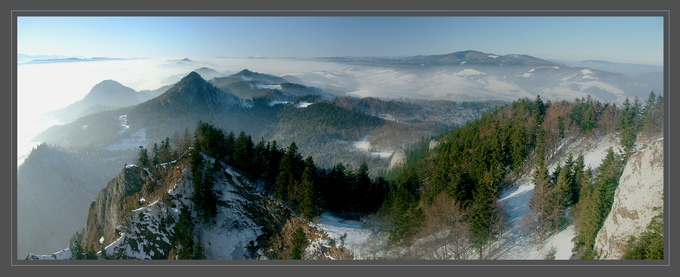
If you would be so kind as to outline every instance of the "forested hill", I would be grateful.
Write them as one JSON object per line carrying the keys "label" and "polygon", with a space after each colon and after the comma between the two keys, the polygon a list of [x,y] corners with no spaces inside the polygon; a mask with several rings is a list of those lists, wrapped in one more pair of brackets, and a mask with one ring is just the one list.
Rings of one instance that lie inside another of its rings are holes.
{"label": "forested hill", "polygon": [[[626,100],[622,108],[588,98],[577,99],[573,101],[543,102],[538,96],[535,100],[521,99],[484,116],[480,119],[436,138],[438,146],[430,150],[426,141],[408,151],[408,166],[390,178],[391,189],[380,212],[381,217],[386,220],[391,241],[396,244],[411,245],[418,239],[444,231],[452,236],[445,240],[454,245],[452,258],[469,257],[472,248],[479,258],[488,257],[490,245],[501,237],[507,218],[504,210],[498,204],[499,192],[513,185],[518,178],[529,175],[535,186],[529,205],[532,211],[530,226],[539,241],[556,232],[574,220],[576,232],[575,247],[579,258],[592,258],[594,238],[610,208],[616,186],[627,158],[636,151],[636,140],[663,137],[663,99],[652,92],[644,105],[636,98],[632,101]],[[569,139],[589,137],[602,137],[607,134],[613,134],[620,138],[621,151],[611,148],[597,171],[586,168],[580,153],[557,153],[559,146]]]}

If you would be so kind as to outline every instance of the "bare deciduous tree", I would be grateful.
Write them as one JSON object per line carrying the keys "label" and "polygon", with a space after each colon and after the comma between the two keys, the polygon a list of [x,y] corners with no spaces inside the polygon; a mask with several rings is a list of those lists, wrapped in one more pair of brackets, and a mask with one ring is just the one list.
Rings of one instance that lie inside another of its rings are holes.
{"label": "bare deciduous tree", "polygon": [[469,211],[465,209],[452,197],[444,193],[439,193],[434,199],[432,204],[425,211],[425,217],[423,225],[420,231],[420,236],[425,240],[422,246],[428,249],[428,256],[433,259],[467,259],[466,253],[470,245],[468,239],[470,229],[470,225],[467,219]]}

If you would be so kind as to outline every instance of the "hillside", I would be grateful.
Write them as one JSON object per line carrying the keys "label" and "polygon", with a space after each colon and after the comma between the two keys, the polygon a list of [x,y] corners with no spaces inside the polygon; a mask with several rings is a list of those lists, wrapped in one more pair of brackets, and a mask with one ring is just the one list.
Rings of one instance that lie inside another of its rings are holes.
{"label": "hillside", "polygon": [[[602,245],[610,232],[611,218],[630,213],[619,211],[655,206],[638,202],[619,208],[640,173],[659,177],[659,158],[639,158],[661,153],[662,99],[651,94],[644,108],[628,103],[621,109],[589,98],[555,103],[524,99],[502,107],[454,130],[420,142],[405,152],[406,163],[386,176],[369,177],[370,167],[365,163],[355,169],[342,166],[317,166],[312,156],[303,159],[294,141],[287,148],[279,148],[275,142],[254,142],[244,133],[234,136],[205,123],[198,123],[191,148],[164,149],[168,144],[162,142],[159,152],[141,148],[138,165],[128,165],[100,194],[91,207],[87,225],[82,236],[75,235],[70,249],[51,256],[29,255],[29,259],[113,258],[118,259],[353,259],[592,259],[610,253]],[[335,110],[353,118],[349,121],[380,125],[380,120],[322,102],[302,108],[287,106],[292,111],[315,112],[315,106],[326,112]],[[333,128],[348,124],[345,120],[322,122],[333,136],[355,136],[360,134],[333,133]],[[635,170],[650,163],[655,169]],[[617,237],[636,236],[628,230]],[[175,155],[167,157],[162,150]]]}

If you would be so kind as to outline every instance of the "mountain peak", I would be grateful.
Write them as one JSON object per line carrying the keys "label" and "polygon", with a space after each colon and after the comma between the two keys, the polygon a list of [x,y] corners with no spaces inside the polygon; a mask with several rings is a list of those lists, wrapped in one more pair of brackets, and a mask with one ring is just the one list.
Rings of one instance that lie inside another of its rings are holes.
{"label": "mountain peak", "polygon": [[195,71],[191,71],[188,75],[184,77],[184,79],[197,78],[202,79],[202,78],[199,73],[198,73]]}
{"label": "mountain peak", "polygon": [[89,93],[85,97],[84,99],[90,101],[94,101],[98,103],[107,104],[112,104],[108,102],[119,102],[115,99],[126,97],[132,98],[136,98],[136,91],[133,89],[125,86],[114,80],[108,79],[93,86]]}
{"label": "mountain peak", "polygon": [[243,69],[243,70],[237,73],[237,75],[251,75],[255,72],[253,72],[247,69]]}
{"label": "mountain peak", "polygon": [[207,81],[196,71],[192,71],[164,93],[150,102],[171,102],[188,106],[194,105],[204,109],[210,106],[221,106],[235,101],[237,97],[216,87]]}
{"label": "mountain peak", "polygon": [[181,79],[178,83],[179,84],[200,84],[206,82],[205,79],[203,79],[201,75],[195,71],[193,71]]}

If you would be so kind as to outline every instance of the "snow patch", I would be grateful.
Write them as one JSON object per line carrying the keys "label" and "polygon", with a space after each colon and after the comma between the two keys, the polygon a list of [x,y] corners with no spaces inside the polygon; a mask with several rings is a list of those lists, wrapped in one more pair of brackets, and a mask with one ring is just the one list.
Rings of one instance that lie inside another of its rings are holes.
{"label": "snow patch", "polygon": [[313,103],[303,101],[299,103],[295,106],[298,108],[305,108],[313,104]]}
{"label": "snow patch", "polygon": [[479,75],[485,75],[485,73],[477,70],[468,68],[458,72],[454,73],[454,75],[459,76],[465,77]]}
{"label": "snow patch", "polygon": [[[370,142],[368,140],[370,136],[371,135],[367,135],[363,137],[356,141],[351,142],[351,144],[356,150],[369,153],[370,155],[385,159],[389,158],[394,154],[394,150],[377,152],[372,149],[371,148]],[[347,143],[346,141],[336,140],[336,142],[341,143]]]}
{"label": "snow patch", "polygon": [[254,104],[252,100],[250,99],[239,100],[239,105],[244,108],[253,108],[254,106]]}
{"label": "snow patch", "polygon": [[368,135],[361,138],[357,141],[352,142],[352,146],[357,149],[362,150],[368,152],[370,151],[370,142],[368,142],[369,135]]}
{"label": "snow patch", "polygon": [[121,134],[130,128],[129,124],[128,126],[127,123],[127,115],[122,115],[118,117],[119,125],[121,126],[121,130],[117,133],[120,134]]}
{"label": "snow patch", "polygon": [[287,104],[289,104],[292,102],[290,101],[284,101],[274,100],[269,103],[269,105],[270,107],[276,105],[285,104],[283,105]]}
{"label": "snow patch", "polygon": [[326,232],[330,238],[336,241],[336,245],[340,245],[343,235],[344,246],[351,250],[356,258],[362,258],[358,251],[363,248],[365,243],[371,234],[371,231],[363,226],[361,222],[354,220],[345,220],[335,216],[331,213],[327,212],[320,216],[320,222],[312,225]]}
{"label": "snow patch", "polygon": [[256,84],[256,87],[260,89],[269,89],[282,90],[281,85],[272,85]]}

